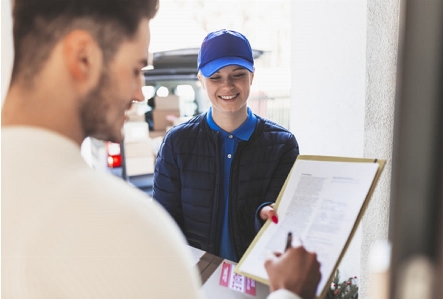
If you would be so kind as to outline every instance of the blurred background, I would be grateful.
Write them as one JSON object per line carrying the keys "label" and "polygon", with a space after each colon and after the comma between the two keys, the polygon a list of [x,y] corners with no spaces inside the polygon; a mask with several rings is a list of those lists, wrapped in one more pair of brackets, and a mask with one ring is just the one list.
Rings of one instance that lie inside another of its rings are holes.
{"label": "blurred background", "polygon": [[151,40],[150,51],[154,52],[189,47],[199,47],[206,34],[212,31],[225,28],[241,32],[248,38],[253,48],[270,51],[269,55],[260,60],[258,66],[262,67],[287,69],[289,66],[291,50],[290,27],[290,0],[276,0],[272,1],[256,0],[225,1],[217,0],[206,1],[202,0],[161,0],[159,14],[151,21]]}
{"label": "blurred background", "polygon": [[[299,141],[302,154],[360,157],[386,159],[387,163],[359,227],[339,267],[342,278],[358,276],[359,298],[431,298],[415,291],[432,289],[434,281],[443,281],[443,233],[441,189],[442,176],[441,159],[443,133],[441,123],[443,119],[442,58],[443,1],[439,0],[241,0],[234,1],[206,0],[161,0],[160,11],[151,24],[151,53],[181,48],[198,48],[207,32],[223,28],[240,31],[248,37],[253,48],[266,51],[257,61],[253,90],[263,91],[266,96],[265,116],[290,129]],[[10,0],[1,0],[2,43],[1,50],[1,87],[2,101],[8,86],[13,57]],[[390,290],[404,290],[398,297],[388,295],[388,279],[374,280],[370,273],[388,275],[389,270],[393,277]],[[428,275],[417,273],[414,257],[424,257],[426,262],[418,264]],[[146,130],[133,129],[134,139],[148,130],[145,123]],[[441,298],[442,286],[437,284],[440,289],[433,298]],[[389,245],[387,241],[393,241],[392,260]]]}
{"label": "blurred background", "polygon": [[235,30],[245,35],[251,43],[252,48],[265,51],[265,54],[255,61],[256,71],[252,88],[253,92],[264,94],[273,100],[265,103],[252,98],[249,104],[255,112],[276,122],[289,129],[290,74],[291,56],[291,24],[290,20],[291,6],[290,0],[277,0],[273,1],[257,0],[224,1],[218,0],[207,1],[203,0],[162,0],[158,14],[151,22],[151,42],[149,52],[154,52],[185,48],[199,48],[204,38],[209,32],[221,29]]}

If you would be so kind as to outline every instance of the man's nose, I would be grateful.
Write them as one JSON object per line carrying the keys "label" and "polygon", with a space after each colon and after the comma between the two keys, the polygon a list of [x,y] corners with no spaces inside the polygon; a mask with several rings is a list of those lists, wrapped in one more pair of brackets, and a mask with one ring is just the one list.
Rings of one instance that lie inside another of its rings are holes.
{"label": "man's nose", "polygon": [[142,87],[144,84],[144,77],[145,76],[141,75],[137,85],[135,89],[136,90],[134,95],[133,97],[133,101],[141,102],[144,101],[144,96],[142,92]]}

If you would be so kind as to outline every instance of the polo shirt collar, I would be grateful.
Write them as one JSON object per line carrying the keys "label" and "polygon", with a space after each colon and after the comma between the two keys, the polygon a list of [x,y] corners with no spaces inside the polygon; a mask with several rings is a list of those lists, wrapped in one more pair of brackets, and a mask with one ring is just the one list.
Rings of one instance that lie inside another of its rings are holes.
{"label": "polo shirt collar", "polygon": [[[252,112],[252,111],[248,106],[247,108],[248,116],[246,120],[241,126],[234,130],[231,134],[235,136],[235,137],[245,141],[249,139],[253,132],[254,132],[257,120],[256,116]],[[212,130],[220,132],[223,136],[225,135],[229,135],[229,133],[220,128],[214,121],[212,115],[212,107],[210,107],[206,117],[209,126]]]}

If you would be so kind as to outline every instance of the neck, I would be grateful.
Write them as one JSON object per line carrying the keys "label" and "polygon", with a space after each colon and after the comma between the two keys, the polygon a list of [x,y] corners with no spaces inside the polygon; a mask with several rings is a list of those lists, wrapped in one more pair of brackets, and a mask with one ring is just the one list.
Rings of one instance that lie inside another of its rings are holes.
{"label": "neck", "polygon": [[59,86],[56,88],[39,88],[27,89],[16,85],[12,85],[6,96],[4,105],[2,109],[2,127],[13,126],[28,126],[44,128],[58,133],[70,139],[74,140],[80,146],[84,138],[80,122],[80,118],[77,108],[73,105],[74,101],[69,100],[69,95],[63,92],[65,86]]}
{"label": "neck", "polygon": [[241,109],[241,110],[235,113],[224,113],[217,110],[213,107],[212,112],[212,116],[214,121],[219,127],[225,131],[230,133],[232,132],[242,125],[246,120],[248,116],[247,110],[245,105],[245,109]]}

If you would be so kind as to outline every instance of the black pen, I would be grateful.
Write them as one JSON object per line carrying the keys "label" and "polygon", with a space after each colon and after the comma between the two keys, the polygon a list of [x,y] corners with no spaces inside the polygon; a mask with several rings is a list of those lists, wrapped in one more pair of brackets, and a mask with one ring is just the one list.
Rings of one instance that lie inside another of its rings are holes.
{"label": "black pen", "polygon": [[288,232],[286,244],[285,251],[287,251],[292,245],[292,232]]}

